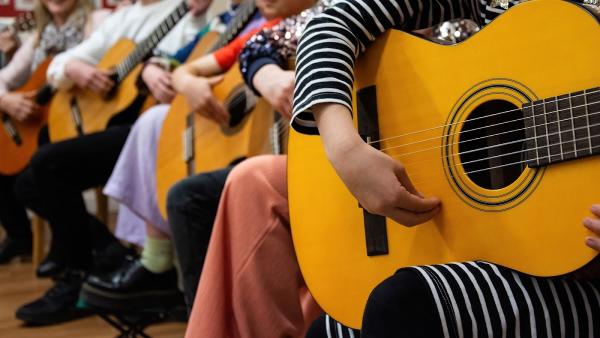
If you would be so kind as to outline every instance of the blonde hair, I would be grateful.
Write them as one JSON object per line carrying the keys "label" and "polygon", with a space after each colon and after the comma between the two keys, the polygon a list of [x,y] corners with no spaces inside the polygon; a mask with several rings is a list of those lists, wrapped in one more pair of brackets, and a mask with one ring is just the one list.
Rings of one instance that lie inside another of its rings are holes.
{"label": "blonde hair", "polygon": [[[36,0],[33,10],[36,22],[35,40],[35,44],[36,48],[39,43],[40,38],[45,28],[49,23],[53,21],[52,16],[44,5],[41,0]],[[91,13],[94,9],[94,5],[92,0],[76,0],[75,7],[73,11],[78,8],[83,8],[85,12],[86,17],[89,19]]]}

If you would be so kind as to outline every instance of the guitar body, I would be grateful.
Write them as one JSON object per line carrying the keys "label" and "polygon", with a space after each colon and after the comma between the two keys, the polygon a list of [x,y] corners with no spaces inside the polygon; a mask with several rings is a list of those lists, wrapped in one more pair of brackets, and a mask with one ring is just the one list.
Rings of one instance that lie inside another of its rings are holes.
{"label": "guitar body", "polygon": [[[491,155],[480,160],[491,169],[510,164],[488,176],[476,174],[469,166],[478,161],[467,158],[465,154],[490,147],[467,133],[478,134],[472,124],[482,117],[497,114],[496,124],[512,125],[524,119],[520,108],[523,103],[600,86],[600,69],[584,60],[598,60],[600,56],[600,28],[595,17],[576,5],[560,1],[528,1],[513,8],[466,41],[454,46],[441,46],[398,31],[389,32],[379,39],[357,63],[357,89],[375,90],[357,95],[358,102],[377,112],[381,150],[403,163],[417,189],[426,196],[439,196],[442,201],[442,210],[433,220],[410,229],[387,219],[388,254],[367,256],[364,213],[327,161],[319,138],[292,133],[290,140],[288,169],[290,213],[294,243],[303,275],[311,292],[324,311],[343,323],[358,329],[368,296],[375,286],[402,267],[460,261],[485,260],[536,276],[552,276],[570,272],[589,262],[597,254],[583,244],[589,233],[581,224],[592,204],[600,202],[600,159],[595,156],[534,168],[523,165],[520,156],[508,162],[493,163],[502,156]],[[515,153],[521,152],[522,138],[515,138],[510,129],[511,138],[499,140],[506,145],[516,140]],[[503,131],[494,130],[488,138]],[[473,149],[466,149],[469,141]]]}
{"label": "guitar body", "polygon": [[[7,175],[13,175],[18,173],[26,167],[31,157],[38,147],[38,140],[39,132],[47,122],[48,116],[48,110],[45,106],[40,117],[24,122],[19,122],[12,118],[7,121],[1,121],[2,125],[0,128],[0,151],[2,155],[0,158],[0,174]],[[35,92],[42,88],[46,83],[46,72],[52,58],[46,58],[32,74],[26,84],[13,92]],[[9,125],[13,127],[20,140],[20,145],[8,132]],[[4,113],[0,113],[4,120]]]}
{"label": "guitar body", "polygon": [[[250,103],[251,107],[241,122],[233,128],[224,127],[196,113],[192,114],[193,120],[193,130],[194,168],[192,174],[203,173],[223,168],[243,158],[267,153],[269,149],[269,129],[273,120],[273,113],[268,103],[262,99],[258,99],[255,103]],[[157,189],[159,205],[162,214],[166,217],[166,199],[168,191],[172,185],[188,176],[191,172],[185,160],[185,134],[188,127],[188,115],[190,111],[183,95],[178,95],[173,102],[164,123],[158,147],[157,168]],[[237,64],[229,70],[222,82],[213,88],[214,95],[221,102],[226,103],[246,90],[245,85]]]}
{"label": "guitar body", "polygon": [[[81,124],[82,134],[87,134],[105,129],[110,119],[130,106],[139,94],[136,84],[136,80],[140,73],[142,68],[141,64],[135,67],[123,80],[116,89],[115,94],[108,99],[102,98],[90,91],[74,87],[69,90],[58,90],[50,105],[49,129],[50,139],[54,142],[76,137],[80,135],[72,113],[72,101],[77,102],[81,116]],[[121,39],[112,47],[106,53],[97,66],[101,69],[111,69],[122,61],[137,47],[133,41],[126,39]]]}

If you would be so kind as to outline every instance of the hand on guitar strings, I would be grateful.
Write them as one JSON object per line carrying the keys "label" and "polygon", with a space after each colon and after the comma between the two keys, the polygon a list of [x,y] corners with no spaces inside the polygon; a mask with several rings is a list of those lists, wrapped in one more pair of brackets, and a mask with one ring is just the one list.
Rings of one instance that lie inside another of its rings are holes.
{"label": "hand on guitar strings", "polygon": [[595,234],[586,238],[585,241],[586,245],[594,249],[600,253],[600,204],[595,204],[589,209],[595,217],[586,217],[583,221],[583,225],[588,229]]}
{"label": "hand on guitar strings", "polygon": [[415,188],[402,164],[364,142],[358,134],[352,121],[350,111],[345,106],[338,104],[323,104],[312,107],[327,155],[338,175],[352,194],[356,197],[363,208],[372,213],[385,216],[405,226],[414,226],[425,222],[434,217],[441,207],[439,198],[433,197],[423,197]]}
{"label": "hand on guitar strings", "polygon": [[182,93],[185,97],[190,110],[194,111],[205,117],[214,121],[220,124],[225,124],[229,122],[230,115],[224,106],[214,95],[212,88],[218,84],[223,80],[223,76],[214,76],[210,77],[196,76],[189,74],[181,74],[183,84],[181,89]]}
{"label": "hand on guitar strings", "polygon": [[36,91],[24,93],[10,92],[0,97],[0,109],[18,121],[23,122],[27,121],[37,116],[41,113],[41,106],[35,103],[34,99],[36,95]]}
{"label": "hand on guitar strings", "polygon": [[144,82],[150,91],[153,97],[161,103],[170,103],[174,98],[176,93],[172,86],[172,82],[171,73],[157,65],[150,63],[145,66],[141,75]]}
{"label": "hand on guitar strings", "polygon": [[295,71],[285,71],[276,65],[266,65],[261,68],[254,76],[252,80],[253,84],[257,91],[261,93],[262,97],[266,99],[272,107],[286,119],[291,119],[292,105],[295,77]]}
{"label": "hand on guitar strings", "polygon": [[95,66],[80,60],[75,59],[68,62],[65,69],[67,76],[80,88],[89,90],[98,95],[103,97],[112,89],[115,84],[111,78],[112,72],[108,70],[104,70],[100,69]]}

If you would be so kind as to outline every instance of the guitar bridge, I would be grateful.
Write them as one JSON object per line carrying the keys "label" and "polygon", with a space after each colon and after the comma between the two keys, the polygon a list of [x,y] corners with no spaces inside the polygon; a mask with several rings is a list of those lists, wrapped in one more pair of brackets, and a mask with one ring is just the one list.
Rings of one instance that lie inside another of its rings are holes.
{"label": "guitar bridge", "polygon": [[3,113],[2,116],[2,123],[4,128],[6,132],[10,137],[13,142],[19,147],[22,143],[22,139],[16,128],[13,123],[9,116],[5,113]]}
{"label": "guitar bridge", "polygon": [[[364,140],[369,143],[373,140],[379,140],[378,112],[377,107],[376,86],[370,86],[357,91],[357,113],[359,133]],[[363,213],[365,230],[365,237],[368,256],[388,255],[389,251],[386,218],[382,216],[372,214],[363,209]],[[373,146],[378,149],[379,143],[373,144]]]}
{"label": "guitar bridge", "polygon": [[186,164],[187,168],[187,173],[189,177],[195,173],[194,162],[195,153],[194,144],[194,112],[190,112],[186,118],[186,128],[183,134],[183,159]]}
{"label": "guitar bridge", "polygon": [[73,97],[70,102],[71,114],[72,120],[74,124],[77,134],[80,136],[84,134],[83,127],[83,122],[81,112],[76,99],[77,98]]}

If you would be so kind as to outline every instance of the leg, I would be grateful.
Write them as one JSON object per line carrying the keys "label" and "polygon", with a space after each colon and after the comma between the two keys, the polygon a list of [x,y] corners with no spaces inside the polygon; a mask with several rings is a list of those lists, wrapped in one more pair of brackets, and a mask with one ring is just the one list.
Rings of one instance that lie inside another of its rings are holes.
{"label": "leg", "polygon": [[287,199],[286,160],[285,156],[261,156],[244,161],[234,169],[228,178],[221,200],[196,298],[197,306],[193,308],[186,336],[235,337],[301,337],[320,310],[307,291],[297,263],[290,232]]}
{"label": "leg", "polygon": [[421,337],[425,338],[444,337],[439,320],[436,315],[437,311],[429,291],[421,278],[412,270],[405,269],[398,272],[375,288],[371,294],[364,313],[362,333],[362,337]]}
{"label": "leg", "polygon": [[116,200],[128,209],[123,216],[119,215],[115,233],[124,235],[121,239],[133,241],[143,245],[144,241],[139,239],[145,237],[145,224],[149,223],[162,232],[169,235],[170,231],[168,224],[159,211],[156,193],[156,163],[157,145],[164,119],[168,113],[169,105],[158,105],[145,112],[133,126],[110,177],[104,188],[104,193]]}
{"label": "leg", "polygon": [[[103,241],[112,236],[108,230],[102,226],[103,233],[91,222],[82,197],[82,191],[106,183],[129,131],[128,126],[116,126],[99,133],[82,136],[78,138],[41,147],[32,159],[30,165],[33,183],[38,190],[54,233],[63,241],[66,255],[67,272],[55,281],[55,285],[39,299],[17,309],[16,317],[28,323],[49,324],[72,319],[89,313],[83,309],[77,308],[76,304],[83,281],[92,264],[92,244]],[[111,259],[113,265],[116,259]]]}
{"label": "leg", "polygon": [[156,196],[156,171],[155,167],[157,143],[164,119],[168,111],[169,105],[158,105],[143,114],[133,126],[109,180],[104,189],[105,193],[118,201],[121,207],[117,223],[117,233],[122,239],[142,244],[144,248],[139,261],[128,261],[107,275],[97,274],[90,276],[83,287],[82,296],[89,304],[106,309],[127,307],[131,309],[150,306],[157,307],[166,306],[168,301],[164,299],[164,295],[177,297],[180,303],[183,298],[177,289],[169,227],[158,210]]}
{"label": "leg", "polygon": [[[26,206],[40,217],[44,219],[48,218],[48,212],[46,207],[35,184],[31,168],[28,168],[19,175],[15,183],[15,194],[20,200]],[[64,242],[58,233],[54,232],[52,226],[50,226],[51,236],[50,248],[46,258],[36,267],[36,275],[41,278],[53,277],[59,274],[63,271],[66,265],[66,253],[64,249]]]}
{"label": "leg", "polygon": [[168,216],[172,235],[183,278],[184,294],[189,313],[191,309],[203,266],[213,225],[222,191],[227,177],[232,167],[188,178],[174,185],[169,191],[167,204]]}
{"label": "leg", "polygon": [[323,313],[313,322],[306,335],[305,338],[360,338],[361,334],[359,330],[352,329],[345,326],[336,321],[327,314]]}
{"label": "leg", "polygon": [[100,223],[87,212],[81,193],[86,189],[104,184],[108,178],[115,163],[129,131],[129,126],[116,126],[99,133],[87,135],[74,139],[44,146],[40,148],[31,160],[31,174],[48,213],[47,217],[55,234],[64,240],[68,259],[67,264],[74,268],[89,268],[92,260],[91,251],[92,244],[91,233],[95,234],[94,241],[105,241],[109,233]]}
{"label": "leg", "polygon": [[32,239],[31,226],[24,205],[17,200],[14,191],[14,184],[17,176],[8,176],[0,175],[0,221],[6,232],[6,238],[0,244],[0,263],[4,263],[9,261],[13,258],[18,256],[30,254],[32,246]]}

